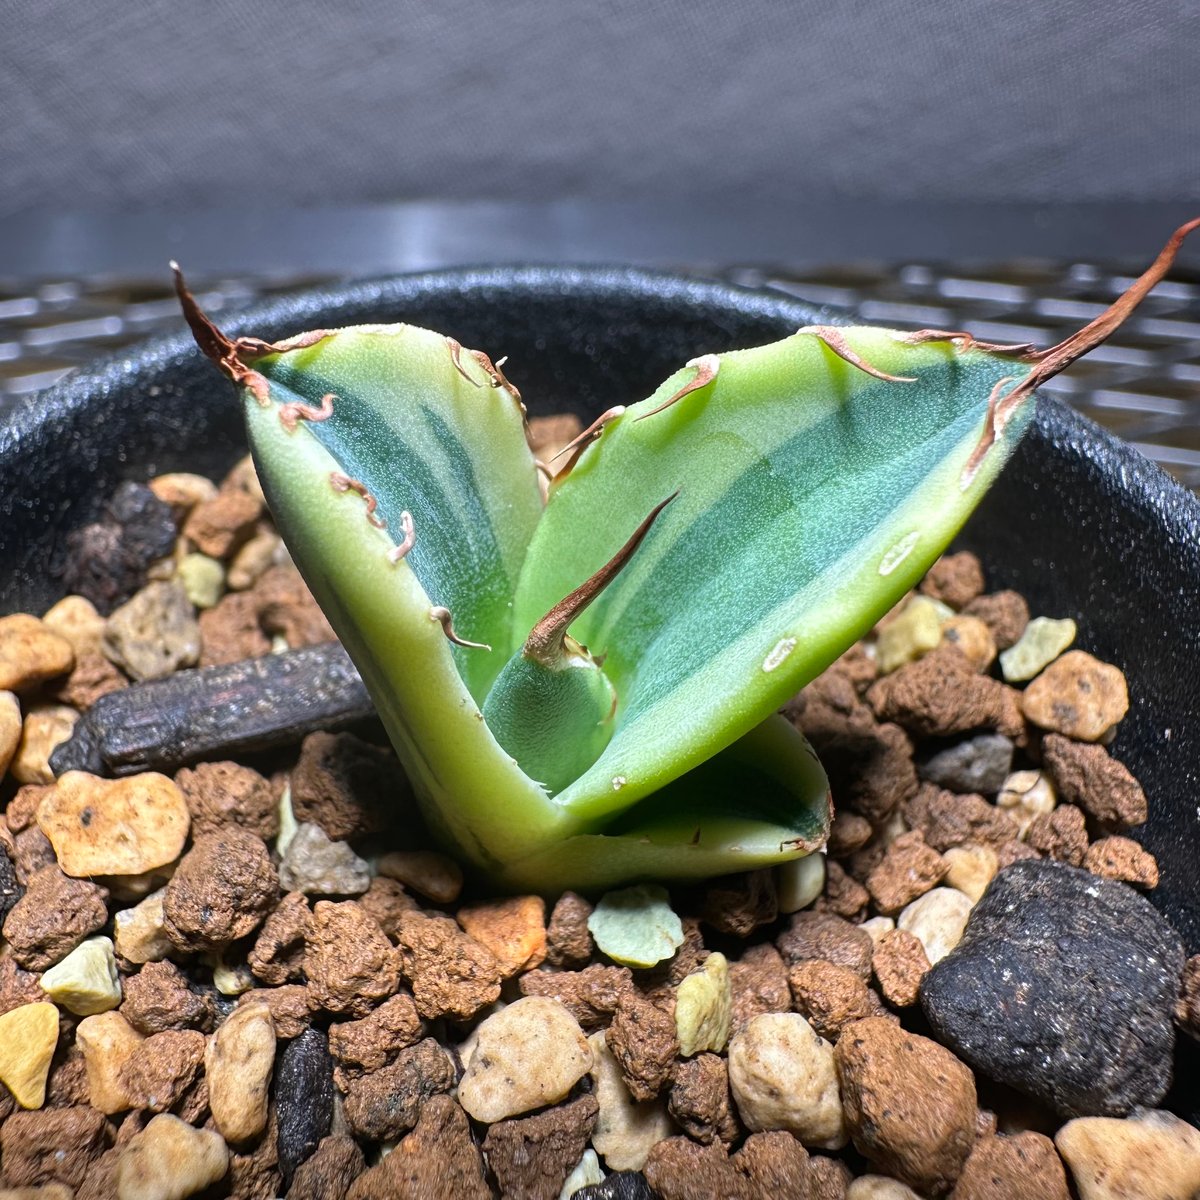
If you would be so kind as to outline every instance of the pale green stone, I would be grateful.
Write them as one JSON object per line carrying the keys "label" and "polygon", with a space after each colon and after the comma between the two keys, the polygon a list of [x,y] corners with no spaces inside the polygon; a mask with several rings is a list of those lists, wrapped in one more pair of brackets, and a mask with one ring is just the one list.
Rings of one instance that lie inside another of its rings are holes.
{"label": "pale green stone", "polygon": [[916,596],[907,604],[902,612],[879,633],[876,645],[876,658],[880,671],[887,674],[935,649],[940,643],[942,634],[941,627],[947,613],[953,615],[947,607],[929,597]]}
{"label": "pale green stone", "polygon": [[225,591],[225,569],[220,561],[198,552],[193,552],[184,556],[176,568],[176,574],[190,601],[200,610],[215,607]]}
{"label": "pale green stone", "polygon": [[796,913],[810,904],[823,892],[826,874],[824,853],[813,853],[781,864],[776,869],[776,884],[778,909],[782,914]]}
{"label": "pale green stone", "polygon": [[290,783],[283,788],[278,807],[279,817],[279,831],[275,840],[275,849],[281,859],[286,853],[299,828],[299,824],[295,818],[291,802]]}
{"label": "pale green stone", "polygon": [[594,1149],[585,1150],[580,1161],[572,1170],[565,1181],[559,1195],[559,1200],[569,1200],[581,1189],[604,1181],[605,1175],[599,1164],[599,1159]]}
{"label": "pale green stone", "polygon": [[122,995],[112,941],[107,937],[88,938],[42,975],[39,985],[55,1003],[80,1016],[90,1016],[114,1009],[121,1003]]}
{"label": "pale green stone", "polygon": [[632,967],[650,967],[673,955],[684,940],[682,922],[670,907],[667,890],[657,885],[640,885],[604,894],[588,920],[588,929],[600,950],[615,962]]}
{"label": "pale green stone", "polygon": [[681,1056],[686,1057],[705,1051],[722,1052],[728,1040],[731,1026],[732,994],[727,961],[723,954],[714,951],[705,961],[701,970],[688,975],[676,989],[676,1028]]}
{"label": "pale green stone", "polygon": [[1011,647],[999,655],[1001,670],[1006,682],[1020,682],[1031,680],[1065,651],[1074,642],[1077,631],[1076,623],[1071,618],[1057,619],[1038,617],[1031,620],[1019,640]]}

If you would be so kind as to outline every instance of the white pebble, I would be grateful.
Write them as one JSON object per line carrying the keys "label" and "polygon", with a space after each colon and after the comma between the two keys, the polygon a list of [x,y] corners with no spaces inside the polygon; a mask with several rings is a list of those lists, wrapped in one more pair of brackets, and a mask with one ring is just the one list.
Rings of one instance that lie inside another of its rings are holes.
{"label": "white pebble", "polygon": [[776,869],[776,884],[778,908],[781,913],[790,914],[804,909],[822,893],[825,883],[825,854],[814,853],[780,864]]}
{"label": "white pebble", "polygon": [[518,999],[482,1022],[477,1030],[476,1049],[458,1087],[458,1100],[469,1115],[480,1121],[491,1123],[560,1101],[592,1066],[593,1053],[575,1017],[558,1000],[532,996]]}
{"label": "white pebble", "polygon": [[365,892],[370,884],[370,871],[367,862],[358,856],[345,841],[332,841],[318,824],[305,822],[299,825],[289,843],[279,869],[280,885],[287,891],[298,891],[310,895],[356,896]]}
{"label": "white pebble", "polygon": [[845,1200],[922,1200],[921,1196],[899,1181],[890,1177],[878,1175],[863,1175],[852,1181],[845,1194]]}
{"label": "white pebble", "polygon": [[803,1016],[793,1013],[771,1013],[754,1017],[730,1043],[728,1057],[730,1085],[742,1121],[750,1131],[787,1130],[809,1148],[839,1149],[846,1144],[847,1134],[831,1044],[819,1037]]}
{"label": "white pebble", "polygon": [[580,1161],[572,1170],[565,1181],[559,1195],[559,1200],[569,1200],[582,1188],[604,1182],[605,1175],[600,1166],[596,1151],[590,1148],[585,1150]]}
{"label": "white pebble", "polygon": [[634,1101],[625,1084],[615,1056],[607,1049],[605,1032],[601,1030],[591,1035],[588,1041],[593,1054],[591,1077],[599,1111],[591,1143],[610,1171],[638,1171],[642,1169],[653,1146],[676,1132],[662,1097],[639,1103]]}
{"label": "white pebble", "polygon": [[979,901],[998,870],[998,857],[991,847],[979,844],[965,844],[949,848],[943,854],[943,860],[949,867],[944,881],[951,887],[963,892],[975,903]]}
{"label": "white pebble", "polygon": [[897,926],[893,917],[878,916],[869,919],[861,923],[859,928],[870,936],[873,944],[877,945],[884,935],[894,930]]}
{"label": "white pebble", "polygon": [[1048,814],[1056,807],[1057,799],[1053,786],[1045,775],[1035,770],[1022,770],[1010,774],[1006,779],[996,799],[997,807],[1006,811],[1017,824],[1019,837],[1024,838],[1035,817]]}
{"label": "white pebble", "polygon": [[973,904],[969,896],[951,887],[936,887],[914,901],[901,911],[897,920],[897,927],[911,933],[921,941],[931,965],[945,957],[960,941]]}

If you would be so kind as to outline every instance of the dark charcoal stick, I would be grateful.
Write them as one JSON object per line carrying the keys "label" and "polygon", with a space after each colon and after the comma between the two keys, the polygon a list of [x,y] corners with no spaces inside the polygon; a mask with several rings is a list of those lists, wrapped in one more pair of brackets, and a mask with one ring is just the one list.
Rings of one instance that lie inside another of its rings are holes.
{"label": "dark charcoal stick", "polygon": [[167,772],[201,759],[267,749],[296,742],[314,730],[345,725],[374,715],[375,709],[360,677],[340,643],[331,643],[226,665],[178,672],[164,679],[137,684],[100,698],[77,725],[72,737],[54,751],[49,765],[56,775],[75,768],[98,774],[126,775],[149,769]]}

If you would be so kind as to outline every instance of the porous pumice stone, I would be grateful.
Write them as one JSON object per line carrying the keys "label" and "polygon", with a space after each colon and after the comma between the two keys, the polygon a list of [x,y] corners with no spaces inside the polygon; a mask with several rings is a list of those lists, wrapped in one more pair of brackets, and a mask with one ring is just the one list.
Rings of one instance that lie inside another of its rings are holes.
{"label": "porous pumice stone", "polygon": [[922,981],[920,1000],[937,1036],[983,1073],[1041,1101],[1065,1116],[1123,1115],[1135,1106],[1158,1104],[1170,1084],[1174,1040],[1173,1007],[1180,990],[1185,951],[1177,933],[1147,900],[1127,886],[1051,860],[1024,860],[1001,870],[973,911],[960,944],[932,968]]}
{"label": "porous pumice stone", "polygon": [[682,923],[671,907],[666,889],[656,885],[639,885],[607,893],[601,898],[588,920],[588,929],[598,948],[614,961],[630,967],[648,968],[672,956],[684,941]]}

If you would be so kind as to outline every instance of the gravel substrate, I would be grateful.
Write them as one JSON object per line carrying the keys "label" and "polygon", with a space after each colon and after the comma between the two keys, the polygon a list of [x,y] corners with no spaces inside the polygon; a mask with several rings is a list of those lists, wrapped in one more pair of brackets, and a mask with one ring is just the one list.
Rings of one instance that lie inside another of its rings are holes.
{"label": "gravel substrate", "polygon": [[[287,752],[108,779],[74,770],[55,778],[48,759],[96,699],[139,680],[330,641],[333,636],[274,532],[248,461],[219,484],[184,474],[123,486],[102,521],[73,537],[66,577],[72,593],[47,613],[0,618],[0,1199],[83,1200],[485,1198],[858,1200],[1052,1198],[1171,1200],[1200,1192],[1200,1131],[1163,1111],[1177,1031],[1200,1036],[1200,964],[1141,894],[1158,883],[1157,863],[1128,833],[1147,818],[1143,790],[1106,747],[1130,703],[1122,671],[1074,647],[1075,625],[1058,614],[1033,614],[1014,592],[988,592],[979,562],[966,553],[943,557],[915,592],[787,707],[828,768],[836,810],[827,853],[776,869],[630,897],[486,895],[425,837],[403,770],[370,730],[311,733]],[[540,454],[574,436],[569,419],[532,423]],[[635,968],[609,957],[630,939],[664,947]],[[622,923],[652,913],[651,933]]]}

